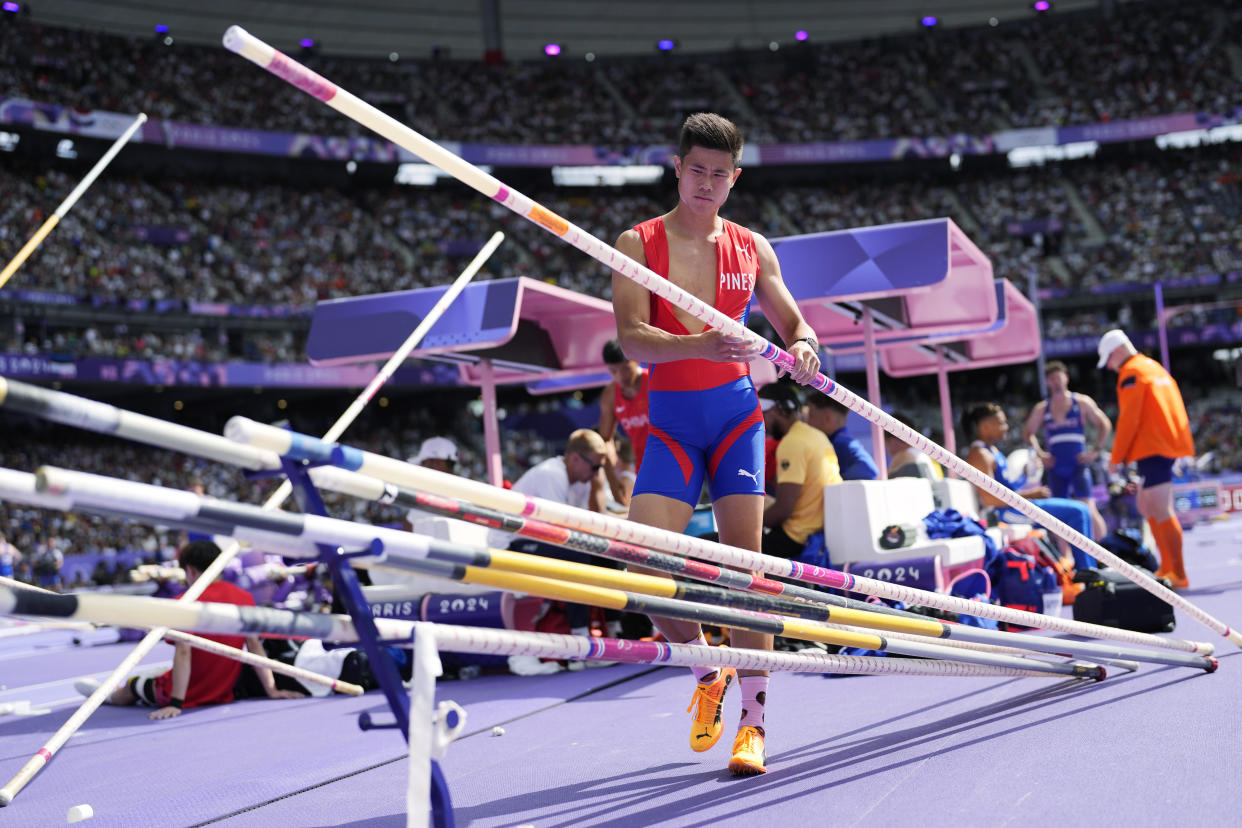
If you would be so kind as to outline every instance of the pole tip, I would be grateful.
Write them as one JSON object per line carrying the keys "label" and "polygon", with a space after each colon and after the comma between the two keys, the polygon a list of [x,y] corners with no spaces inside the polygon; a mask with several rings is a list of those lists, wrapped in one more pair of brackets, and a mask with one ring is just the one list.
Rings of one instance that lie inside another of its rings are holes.
{"label": "pole tip", "polygon": [[240,53],[243,47],[245,40],[250,37],[249,33],[243,28],[237,25],[232,25],[226,31],[223,36],[222,40],[224,47],[236,53]]}
{"label": "pole tip", "polygon": [[1208,664],[1205,668],[1205,673],[1215,673],[1219,666],[1218,660],[1214,657],[1208,657],[1207,660]]}

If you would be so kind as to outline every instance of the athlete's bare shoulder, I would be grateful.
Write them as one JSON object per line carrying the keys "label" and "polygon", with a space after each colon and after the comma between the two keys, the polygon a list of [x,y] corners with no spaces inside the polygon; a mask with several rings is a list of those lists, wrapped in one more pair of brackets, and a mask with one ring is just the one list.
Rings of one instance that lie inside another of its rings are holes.
{"label": "athlete's bare shoulder", "polygon": [[641,235],[634,227],[626,230],[620,234],[615,245],[616,250],[645,265],[645,255],[644,246]]}

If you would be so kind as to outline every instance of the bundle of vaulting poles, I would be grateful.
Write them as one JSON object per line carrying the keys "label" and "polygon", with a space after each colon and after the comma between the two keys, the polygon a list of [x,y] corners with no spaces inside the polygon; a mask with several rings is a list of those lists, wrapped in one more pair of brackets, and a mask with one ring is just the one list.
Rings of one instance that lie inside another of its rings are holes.
{"label": "bundle of vaulting poles", "polygon": [[[234,417],[222,437],[73,396],[0,378],[0,406],[255,471],[277,472],[285,459],[307,463],[315,486],[370,500],[404,505],[698,581],[694,583],[443,541],[322,516],[275,511],[291,491],[288,481],[261,507],[54,467],[42,467],[35,474],[0,469],[0,499],[192,530],[235,539],[181,601],[87,594],[57,595],[0,587],[0,613],[155,628],[108,680],[116,681],[172,627],[210,633],[249,633],[343,641],[357,638],[349,617],[194,602],[244,543],[292,557],[319,558],[325,545],[350,555],[354,565],[392,568],[531,595],[909,656],[897,659],[834,655],[812,650],[781,653],[427,624],[439,649],[461,652],[796,671],[925,675],[1105,678],[1104,664],[1135,670],[1139,661],[1215,671],[1212,645],[1024,612],[807,565],[649,527],[465,480],[337,443],[343,431],[472,275],[469,268],[322,440]],[[787,369],[792,356],[588,233],[240,29],[232,26],[224,38],[229,48],[519,214],[716,329],[745,338],[759,355]],[[820,373],[810,385],[937,460],[941,465],[1112,567],[1213,631],[1240,645],[1242,634]],[[1004,633],[940,621],[808,587],[803,583],[1098,640],[1072,641],[1043,635]],[[8,804],[95,708],[85,705],[0,793],[0,805]],[[377,628],[385,639],[407,642],[416,623],[377,619]]]}
{"label": "bundle of vaulting poles", "polygon": [[[773,669],[949,675],[1042,675],[1103,679],[1105,663],[1133,669],[1138,661],[1215,670],[1210,645],[1038,615],[810,567],[541,500],[241,418],[229,420],[225,438],[18,382],[0,380],[0,406],[164,446],[192,446],[197,455],[254,470],[276,470],[284,460],[333,464],[311,469],[315,486],[385,503],[410,506],[688,578],[696,582],[637,574],[509,551],[474,547],[318,515],[290,513],[99,475],[46,466],[33,473],[0,469],[0,498],[34,506],[124,518],[230,538],[286,557],[317,558],[325,546],[350,554],[353,565],[385,567],[531,595],[758,631],[811,641],[919,657],[915,659],[861,659],[810,652],[794,654],[715,650],[704,653],[670,644],[562,637],[507,631],[436,633],[438,647],[480,652],[540,653],[550,657],[688,664],[698,661]],[[216,634],[241,631],[348,641],[355,637],[348,619],[321,615],[142,598],[84,594],[63,596],[10,591],[0,594],[0,613],[107,623],[175,627]],[[901,612],[719,565],[776,573],[815,584],[1100,639],[1073,642],[1041,635],[997,632]],[[380,634],[395,641],[408,637],[409,623],[380,620]],[[1032,653],[1083,660],[1069,663],[1036,657]],[[625,535],[640,535],[646,545],[631,543]]]}

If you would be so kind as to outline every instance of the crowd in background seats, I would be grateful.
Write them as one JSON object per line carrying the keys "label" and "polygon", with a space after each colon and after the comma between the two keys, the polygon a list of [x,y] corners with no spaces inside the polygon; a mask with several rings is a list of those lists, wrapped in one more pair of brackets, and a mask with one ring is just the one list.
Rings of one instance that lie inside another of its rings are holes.
{"label": "crowd in background seats", "polygon": [[[113,178],[88,195],[28,262],[11,286],[123,300],[133,297],[305,308],[322,299],[449,283],[491,233],[502,228],[509,237],[478,278],[528,276],[608,299],[611,292],[605,268],[495,203],[459,188],[392,188],[312,191],[272,184],[256,188],[186,179]],[[874,175],[758,189],[739,182],[725,214],[772,237],[942,216],[954,218],[992,259],[997,273],[1024,286],[1032,273],[1041,287],[1079,289],[1120,282],[1146,283],[1242,269],[1242,149],[1226,146],[1033,169],[981,171],[923,179]],[[538,191],[532,196],[609,243],[635,222],[667,210],[670,194],[660,187]],[[10,196],[0,208],[0,260],[13,256],[75,181],[63,172],[0,168],[0,184]],[[183,241],[162,245],[140,239],[136,227],[183,227]],[[1052,230],[1031,230],[1029,222],[1056,221]]]}
{"label": "crowd in background seats", "polygon": [[[755,140],[770,142],[838,141],[990,132],[1006,128],[1090,123],[1187,111],[1224,112],[1236,107],[1237,75],[1227,48],[1236,41],[1242,11],[1236,1],[1171,3],[1141,2],[1118,4],[1111,18],[1098,11],[1044,15],[963,29],[913,28],[909,34],[849,43],[787,43],[778,51],[742,51],[702,55],[604,56],[589,64],[569,51],[555,59],[513,54],[505,65],[410,55],[345,58],[300,54],[301,59],[339,84],[435,138],[460,141],[539,144],[587,143],[614,147],[667,143],[671,128],[689,111],[707,109],[731,115]],[[165,41],[165,35],[132,38],[39,26],[6,14],[0,36],[0,95],[88,109],[135,112],[176,121],[330,135],[360,135],[362,128],[223,49]]]}

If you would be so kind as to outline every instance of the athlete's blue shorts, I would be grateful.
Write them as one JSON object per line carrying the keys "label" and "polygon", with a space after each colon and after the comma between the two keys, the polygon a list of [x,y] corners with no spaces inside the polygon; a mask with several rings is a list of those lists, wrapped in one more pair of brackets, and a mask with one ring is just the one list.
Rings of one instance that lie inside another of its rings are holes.
{"label": "athlete's blue shorts", "polygon": [[1092,497],[1092,491],[1093,483],[1089,468],[1082,465],[1077,465],[1072,468],[1061,469],[1055,466],[1045,471],[1045,482],[1050,490],[1053,498],[1079,498],[1084,499]]}
{"label": "athlete's blue shorts", "polygon": [[1173,478],[1173,467],[1175,462],[1174,458],[1157,455],[1153,455],[1139,459],[1136,463],[1137,474],[1142,478],[1143,487],[1151,487],[1171,482]]}
{"label": "athlete's blue shorts", "polygon": [[649,493],[666,496],[695,506],[698,502],[704,479],[708,482],[712,500],[731,494],[764,494],[764,426],[756,392],[749,377],[742,377],[718,387],[691,391],[648,391],[649,431],[643,458],[634,489],[634,495]]}

